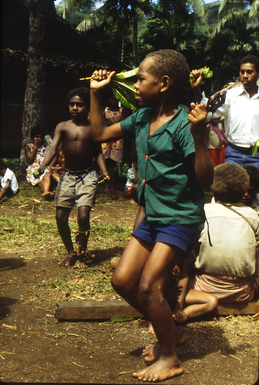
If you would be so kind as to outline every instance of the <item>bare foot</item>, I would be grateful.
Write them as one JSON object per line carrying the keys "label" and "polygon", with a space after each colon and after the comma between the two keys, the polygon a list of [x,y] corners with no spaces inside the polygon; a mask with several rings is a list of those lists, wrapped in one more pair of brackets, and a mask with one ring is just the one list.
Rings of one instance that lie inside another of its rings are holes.
{"label": "bare foot", "polygon": [[138,204],[134,199],[130,199],[129,202],[134,205],[138,206]]}
{"label": "bare foot", "polygon": [[153,382],[162,381],[169,378],[183,374],[183,370],[181,362],[177,357],[167,357],[161,356],[159,360],[150,366],[138,372],[133,373],[133,377],[137,377],[139,380],[144,381]]}
{"label": "bare foot", "polygon": [[160,356],[160,346],[158,342],[154,343],[156,344],[150,344],[144,348],[142,355],[143,356],[145,361],[148,362],[150,362],[156,359]]}
{"label": "bare foot", "polygon": [[84,262],[83,260],[78,259],[75,263],[73,267],[75,269],[84,269],[88,267]]}
{"label": "bare foot", "polygon": [[54,197],[54,192],[49,192],[51,191],[47,192],[45,192],[41,195],[47,200],[52,200]]}
{"label": "bare foot", "polygon": [[120,257],[114,257],[111,261],[111,267],[114,271],[117,266],[120,260]]}
{"label": "bare foot", "polygon": [[74,265],[77,257],[76,254],[71,254],[73,255],[68,255],[64,260],[58,263],[60,265],[58,266],[68,267]]}

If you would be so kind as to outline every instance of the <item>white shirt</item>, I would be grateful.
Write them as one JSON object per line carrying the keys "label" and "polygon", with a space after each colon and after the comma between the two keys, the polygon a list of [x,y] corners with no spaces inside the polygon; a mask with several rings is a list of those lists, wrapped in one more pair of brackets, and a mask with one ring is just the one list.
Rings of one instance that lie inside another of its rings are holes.
{"label": "white shirt", "polygon": [[18,184],[15,174],[8,168],[7,168],[4,176],[0,176],[0,185],[1,189],[5,188],[8,180],[10,180],[10,187],[13,193],[16,194],[18,190],[19,187]]}
{"label": "white shirt", "polygon": [[[247,148],[252,147],[259,138],[259,92],[257,92],[251,99],[242,84],[238,87],[232,88],[226,92],[226,99],[224,105],[218,108],[213,115],[214,118],[225,116],[225,135],[229,142],[237,146]],[[207,98],[203,96],[201,103],[206,104]]]}
{"label": "white shirt", "polygon": [[200,270],[201,273],[223,277],[233,277],[244,278],[251,277],[257,271],[258,275],[259,261],[258,249],[259,239],[259,221],[258,214],[250,207],[245,206],[241,203],[237,203],[233,205],[227,205],[246,217],[250,225],[241,216],[217,202],[213,204],[205,204],[205,212],[207,220],[209,224],[209,232],[213,246],[209,245],[207,224],[205,221],[205,226],[201,233],[199,241],[200,247],[195,263],[195,267]]}

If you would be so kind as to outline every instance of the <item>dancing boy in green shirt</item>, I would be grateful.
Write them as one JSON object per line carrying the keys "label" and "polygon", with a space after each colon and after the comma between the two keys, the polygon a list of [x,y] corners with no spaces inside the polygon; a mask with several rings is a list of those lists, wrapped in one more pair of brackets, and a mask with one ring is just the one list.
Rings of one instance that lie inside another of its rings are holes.
{"label": "dancing boy in green shirt", "polygon": [[[187,62],[183,55],[173,50],[161,50],[149,54],[139,66],[138,79],[135,85],[137,99],[140,109],[131,116],[123,121],[107,127],[102,112],[101,97],[103,88],[109,84],[114,73],[103,70],[95,71],[91,83],[91,127],[93,139],[98,142],[106,142],[122,138],[126,140],[135,139],[137,152],[139,177],[137,194],[140,206],[144,208],[146,216],[134,231],[128,244],[112,277],[112,285],[121,296],[152,323],[158,342],[154,345],[148,345],[142,354],[147,362],[159,359],[154,363],[132,375],[143,381],[160,381],[182,374],[183,368],[176,351],[176,345],[181,342],[175,328],[170,308],[165,297],[170,276],[175,265],[181,266],[181,262],[197,242],[204,220],[204,187],[208,188],[213,183],[213,165],[206,146],[204,124],[207,113],[204,105],[191,104],[192,112],[188,115],[174,100],[176,96],[188,82],[190,73]],[[179,131],[189,119],[190,125]]]}

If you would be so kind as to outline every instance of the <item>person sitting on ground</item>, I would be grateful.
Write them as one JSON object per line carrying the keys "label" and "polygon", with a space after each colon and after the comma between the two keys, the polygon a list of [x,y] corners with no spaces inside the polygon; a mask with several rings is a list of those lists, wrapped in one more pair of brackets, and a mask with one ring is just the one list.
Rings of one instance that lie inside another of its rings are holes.
{"label": "person sitting on ground", "polygon": [[[60,143],[62,143],[65,161],[65,167],[56,190],[55,198],[56,214],[56,219],[59,232],[68,253],[67,257],[58,265],[66,267],[72,265],[76,268],[86,268],[85,260],[87,244],[90,232],[90,213],[95,197],[98,181],[97,165],[100,168],[104,179],[109,179],[108,173],[105,164],[105,160],[101,150],[101,145],[93,142],[88,116],[90,105],[90,97],[89,90],[83,86],[69,91],[67,95],[69,110],[72,119],[62,122],[57,125],[52,143],[42,163],[42,167],[47,166],[54,159]],[[79,231],[76,239],[79,249],[78,256],[74,249],[68,222],[70,213],[76,203],[77,206]]]}
{"label": "person sitting on ground", "polygon": [[215,199],[215,203],[205,204],[205,210],[207,221],[200,237],[197,249],[194,252],[195,259],[194,264],[194,276],[191,280],[190,284],[190,288],[215,295],[218,299],[219,303],[226,302],[247,302],[253,300],[258,290],[258,251],[259,229],[259,221],[257,213],[250,207],[245,206],[241,201],[249,186],[249,177],[247,172],[243,167],[230,163],[225,163],[215,167],[214,177],[214,181],[211,187]]}
{"label": "person sitting on ground", "polygon": [[25,146],[25,154],[28,165],[27,170],[26,180],[34,186],[38,184],[42,192],[42,196],[46,199],[53,199],[55,193],[51,189],[51,175],[49,169],[45,169],[42,175],[36,176],[35,172],[40,168],[45,155],[48,149],[43,143],[45,132],[44,128],[40,126],[34,126],[31,131],[31,136],[33,143],[30,143]]}
{"label": "person sitting on ground", "polygon": [[242,203],[247,206],[248,206],[252,207],[259,215],[259,171],[256,166],[249,165],[244,166],[244,168],[247,172],[249,176],[249,185],[247,190],[245,194],[242,199]]}
{"label": "person sitting on ground", "polygon": [[1,199],[5,196],[10,197],[16,194],[17,194],[19,188],[17,180],[15,175],[6,165],[3,161],[0,161],[0,199]]}

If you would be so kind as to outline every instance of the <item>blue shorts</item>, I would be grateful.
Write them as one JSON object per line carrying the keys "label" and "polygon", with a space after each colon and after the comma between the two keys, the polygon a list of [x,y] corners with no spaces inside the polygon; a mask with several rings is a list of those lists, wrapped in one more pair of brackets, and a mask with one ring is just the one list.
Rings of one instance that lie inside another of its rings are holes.
{"label": "blue shorts", "polygon": [[201,232],[204,227],[204,223],[187,225],[176,224],[162,225],[157,223],[149,222],[146,217],[145,217],[137,228],[133,231],[132,235],[141,239],[153,245],[157,242],[168,244],[174,246],[176,246],[182,250],[187,254],[190,252],[197,243]]}

